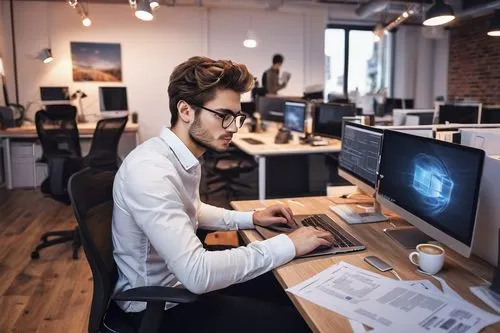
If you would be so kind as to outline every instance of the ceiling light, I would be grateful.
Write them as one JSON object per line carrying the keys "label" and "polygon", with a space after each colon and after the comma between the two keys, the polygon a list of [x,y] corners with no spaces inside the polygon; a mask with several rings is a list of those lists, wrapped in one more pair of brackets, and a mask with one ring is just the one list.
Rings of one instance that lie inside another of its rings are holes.
{"label": "ceiling light", "polygon": [[158,0],[149,0],[149,4],[151,9],[154,10],[158,8],[159,8],[160,5]]}
{"label": "ceiling light", "polygon": [[4,59],[0,58],[0,75],[4,75],[5,72],[4,71],[3,60]]}
{"label": "ceiling light", "polygon": [[72,7],[76,7],[78,3],[78,0],[68,0],[68,4]]}
{"label": "ceiling light", "polygon": [[442,0],[435,0],[434,5],[427,11],[426,15],[426,19],[423,23],[423,25],[428,26],[436,26],[445,24],[455,19],[453,8]]}
{"label": "ceiling light", "polygon": [[254,48],[256,47],[258,43],[257,42],[256,36],[253,30],[251,29],[249,29],[247,33],[246,39],[243,41],[243,45],[248,48]]}
{"label": "ceiling light", "polygon": [[495,10],[494,15],[490,23],[489,29],[487,33],[490,36],[496,37],[500,36],[500,10]]}
{"label": "ceiling light", "polygon": [[137,8],[135,12],[135,16],[141,20],[145,21],[149,21],[153,20],[153,16],[150,5],[148,0],[141,0],[139,3]]}
{"label": "ceiling light", "polygon": [[84,27],[88,27],[91,26],[92,22],[90,18],[86,15],[85,14],[82,18],[82,23]]}
{"label": "ceiling light", "polygon": [[44,62],[45,64],[50,63],[53,59],[52,53],[50,48],[43,48],[39,53],[38,58]]}

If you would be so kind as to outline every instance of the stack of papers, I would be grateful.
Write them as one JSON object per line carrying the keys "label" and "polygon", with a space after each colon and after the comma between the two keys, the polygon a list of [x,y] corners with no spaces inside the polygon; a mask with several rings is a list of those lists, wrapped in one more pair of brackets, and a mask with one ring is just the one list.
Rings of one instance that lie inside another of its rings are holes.
{"label": "stack of papers", "polygon": [[[500,316],[492,314],[453,296],[444,294],[428,280],[410,281],[400,281],[387,278],[344,262],[340,262],[307,280],[286,290],[295,295],[303,298],[360,323],[365,324],[373,328],[372,333],[385,332],[408,332],[417,333],[422,332],[465,333],[478,332],[483,328],[500,321]],[[358,333],[360,328],[358,323],[354,323],[353,327]]]}

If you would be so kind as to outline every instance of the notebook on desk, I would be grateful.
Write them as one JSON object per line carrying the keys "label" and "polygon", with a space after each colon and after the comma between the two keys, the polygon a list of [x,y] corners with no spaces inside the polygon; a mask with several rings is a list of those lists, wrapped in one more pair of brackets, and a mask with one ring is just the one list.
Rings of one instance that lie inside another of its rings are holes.
{"label": "notebook on desk", "polygon": [[[321,247],[301,257],[308,257],[331,254],[335,254],[351,252],[364,250],[366,247],[354,237],[344,230],[329,217],[324,214],[319,214],[317,215],[296,215],[295,218],[299,226],[312,226],[318,228],[318,227],[330,233],[333,237],[334,241],[331,247]],[[257,232],[265,239],[270,238],[282,233],[292,233],[295,229],[283,224],[277,224],[272,226],[266,227],[256,226]]]}

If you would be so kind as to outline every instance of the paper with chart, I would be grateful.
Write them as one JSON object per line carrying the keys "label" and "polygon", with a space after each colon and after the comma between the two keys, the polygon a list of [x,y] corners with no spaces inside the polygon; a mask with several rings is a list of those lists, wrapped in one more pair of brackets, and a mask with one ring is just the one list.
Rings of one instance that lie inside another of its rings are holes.
{"label": "paper with chart", "polygon": [[500,321],[500,317],[482,310],[469,303],[446,296],[441,293],[408,285],[408,281],[398,281],[386,278],[382,278],[378,275],[349,264],[342,262],[287,290],[295,295],[305,299],[374,328],[373,332],[429,332],[438,327],[440,332],[456,332],[465,333],[476,332],[485,327]]}

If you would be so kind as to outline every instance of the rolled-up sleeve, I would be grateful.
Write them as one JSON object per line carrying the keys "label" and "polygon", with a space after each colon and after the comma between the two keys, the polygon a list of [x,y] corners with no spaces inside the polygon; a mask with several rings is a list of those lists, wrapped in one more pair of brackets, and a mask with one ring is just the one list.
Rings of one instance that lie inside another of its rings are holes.
{"label": "rolled-up sleeve", "polygon": [[[138,172],[130,173],[123,189],[127,198],[127,205],[137,224],[145,234],[150,244],[167,264],[168,268],[183,285],[192,292],[199,294],[226,287],[232,284],[249,280],[289,261],[295,257],[295,246],[288,236],[282,235],[264,241],[251,243],[247,246],[223,251],[206,251],[195,233],[195,221],[191,221],[182,202],[179,189],[183,185],[173,172],[171,175],[166,174],[162,166],[147,165],[147,172]],[[253,228],[251,213],[243,213],[230,211],[203,204],[201,204],[198,213],[200,224],[229,229],[234,228]],[[158,174],[164,174],[163,178],[157,178]]]}

